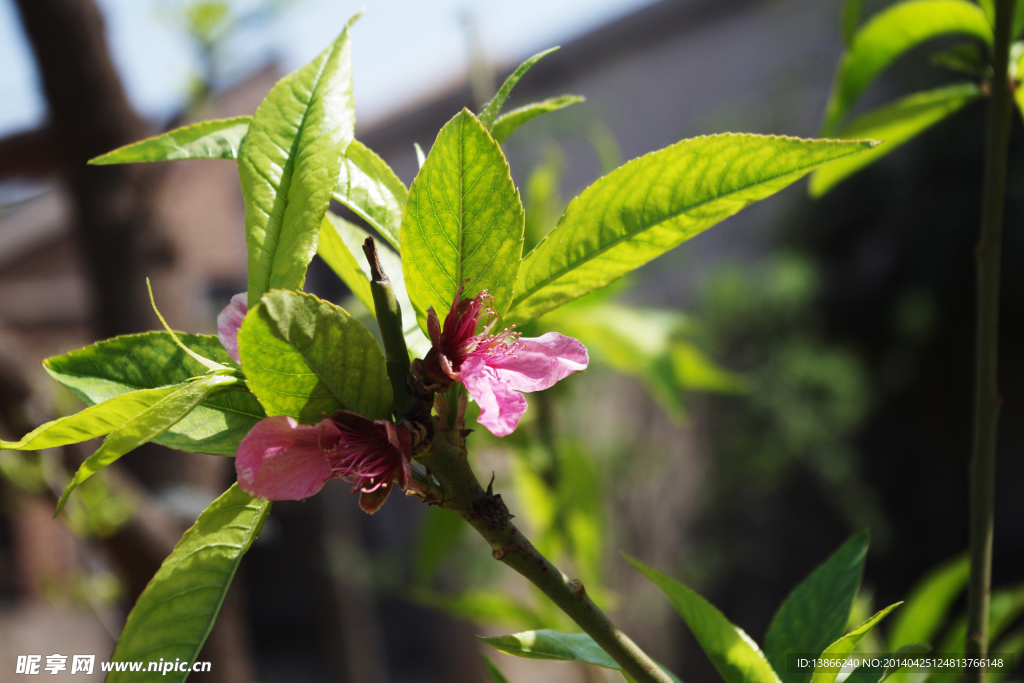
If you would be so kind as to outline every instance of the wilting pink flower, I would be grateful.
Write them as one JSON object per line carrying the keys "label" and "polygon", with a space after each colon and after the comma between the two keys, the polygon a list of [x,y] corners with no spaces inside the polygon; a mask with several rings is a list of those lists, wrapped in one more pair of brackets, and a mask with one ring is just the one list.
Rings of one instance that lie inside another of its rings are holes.
{"label": "wilting pink flower", "polygon": [[315,425],[303,425],[286,416],[269,417],[258,422],[238,446],[235,462],[240,488],[257,497],[272,500],[301,500],[318,492],[329,478],[339,478],[354,484],[352,492],[360,491],[360,505],[367,512],[374,513],[387,498],[395,482],[404,490],[410,482],[411,437],[409,432],[388,421],[373,421],[349,411],[337,411],[332,418],[323,420]]}
{"label": "wilting pink flower", "polygon": [[217,324],[218,338],[228,353],[235,361],[240,363],[238,352],[238,332],[247,313],[247,294],[243,292],[233,296],[228,304],[217,316]]}
{"label": "wilting pink flower", "polygon": [[589,360],[586,348],[578,340],[551,331],[537,338],[523,338],[512,330],[507,329],[497,334],[490,334],[497,317],[490,305],[491,297],[484,291],[471,299],[461,299],[461,288],[444,322],[443,330],[432,307],[428,312],[428,330],[433,345],[423,362],[423,370],[429,379],[444,386],[460,380],[482,410],[478,421],[499,437],[511,434],[528,406],[522,392],[540,391],[575,372],[586,369]]}

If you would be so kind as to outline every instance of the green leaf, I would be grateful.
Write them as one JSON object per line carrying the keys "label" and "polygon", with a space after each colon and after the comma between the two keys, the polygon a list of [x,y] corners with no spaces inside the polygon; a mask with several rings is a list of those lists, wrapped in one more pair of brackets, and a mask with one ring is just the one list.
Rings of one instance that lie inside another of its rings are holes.
{"label": "green leaf", "polygon": [[[44,369],[78,398],[90,406],[129,392],[180,384],[192,378],[205,375],[208,370],[177,347],[167,332],[150,332],[141,334],[117,337],[44,361]],[[233,456],[240,441],[265,413],[256,398],[248,391],[234,391],[207,398],[190,413],[154,440],[157,444],[188,452]],[[225,365],[235,364],[215,336],[177,333],[183,343],[197,353]]]}
{"label": "green leaf", "polygon": [[84,461],[59,499],[54,516],[59,513],[73,490],[96,472],[112,463],[128,452],[158,436],[179,421],[203,401],[215,393],[242,388],[242,381],[233,375],[209,374],[178,386],[109,433],[97,451]]}
{"label": "green leaf", "polygon": [[775,193],[823,163],[872,148],[874,143],[862,141],[819,141],[770,136],[724,134],[688,139],[633,160],[595,182],[570,203],[558,224],[524,259],[508,321],[520,325],[583,295],[603,287],[754,202]]}
{"label": "green leaf", "polygon": [[500,148],[472,113],[464,109],[442,128],[422,168],[412,183],[401,230],[402,238],[401,252],[407,288],[421,326],[425,330],[425,312],[432,305],[442,320],[450,308],[458,289],[465,283],[465,296],[473,296],[485,288],[494,297],[493,307],[500,317],[508,308],[519,269],[524,230],[524,215],[518,192],[510,176],[508,165]]}
{"label": "green leaf", "polygon": [[[1010,64],[1013,77],[1019,82],[1024,75],[1024,42],[1016,42],[1011,49],[1011,60]],[[1024,88],[1018,85],[1013,92],[1014,100],[1017,106],[1018,111],[1024,116]],[[1024,7],[1024,2],[1018,2],[1018,8]]]}
{"label": "green leaf", "polygon": [[408,193],[406,187],[387,164],[377,155],[357,140],[352,140],[345,151],[337,184],[332,197],[349,208],[369,224],[396,249],[399,249],[401,224]]}
{"label": "green leaf", "polygon": [[[888,668],[881,665],[877,666],[869,666],[865,664],[853,670],[843,683],[878,683],[894,674],[899,675],[902,667]],[[926,654],[930,651],[930,647],[920,643],[904,645],[892,652],[891,656]],[[887,654],[879,659],[883,661],[891,655]]]}
{"label": "green leaf", "polygon": [[[371,275],[368,264],[362,251],[362,244],[370,234],[363,229],[328,211],[321,229],[318,253],[360,301],[372,313],[376,312],[370,287]],[[411,356],[423,358],[431,346],[429,341],[418,325],[405,285],[401,261],[398,255],[386,247],[380,246],[377,251],[383,268],[389,279],[402,312],[404,336]]]}
{"label": "green leaf", "polygon": [[479,119],[484,128],[491,131],[503,105],[514,87],[523,76],[541,59],[560,48],[556,46],[536,54],[526,60],[507,78],[493,98],[485,105],[480,114]]}
{"label": "green leaf", "polygon": [[969,557],[961,556],[938,567],[923,578],[910,592],[905,606],[896,617],[889,635],[889,649],[894,650],[903,645],[931,642],[946,618],[947,611],[953,602],[965,587],[969,572]]}
{"label": "green leaf", "polygon": [[238,167],[246,208],[246,235],[248,255],[248,306],[254,308],[264,293],[272,289],[301,289],[308,264],[314,254],[322,220],[340,177],[343,155],[352,140],[355,122],[352,92],[351,48],[348,33],[355,16],[334,42],[310,63],[279,81],[257,109],[239,152]]}
{"label": "green leaf", "polygon": [[445,613],[453,617],[480,624],[505,626],[513,628],[538,628],[545,625],[543,620],[535,611],[514,598],[499,592],[488,590],[470,590],[458,596],[445,596],[426,589],[414,589],[410,594],[410,598],[416,603]]}
{"label": "green leaf", "polygon": [[633,558],[625,558],[664,593],[687,624],[704,651],[727,683],[778,683],[779,679],[757,645],[743,630],[729,622],[720,611],[700,596],[681,583]]}
{"label": "green leaf", "polygon": [[[237,482],[209,506],[183,536],[139,597],[124,626],[111,661],[175,661],[194,662],[210,632],[241,559],[258,536],[271,508],[271,502],[254,499],[239,488]],[[172,683],[182,683],[188,676],[188,672],[144,672],[110,672],[106,683],[139,683],[150,680]]]}
{"label": "green leaf", "polygon": [[232,118],[205,121],[184,126],[138,142],[126,145],[90,160],[89,165],[104,165],[190,159],[236,159],[240,145],[248,129],[251,117],[241,116]]}
{"label": "green leaf", "polygon": [[867,87],[885,68],[906,51],[925,41],[945,34],[956,33],[971,35],[990,45],[993,40],[992,30],[981,8],[965,0],[908,0],[891,6],[873,16],[856,35],[851,47],[843,56],[826,110],[822,131],[823,136],[834,136],[842,121]]}
{"label": "green leaf", "polygon": [[280,290],[265,294],[259,305],[249,311],[239,332],[239,352],[248,385],[269,415],[288,415],[305,424],[313,424],[341,409],[347,409],[373,419],[389,419],[392,409],[392,395],[382,350],[370,332],[343,309],[309,294]]}
{"label": "green leaf", "polygon": [[844,138],[875,139],[884,143],[865,153],[831,162],[818,169],[810,178],[809,191],[812,197],[820,197],[847,177],[885,156],[900,146],[981,96],[981,89],[975,83],[964,83],[913,94],[864,115],[856,120],[838,135]]}
{"label": "green leaf", "polygon": [[818,654],[843,635],[861,580],[868,543],[868,534],[863,532],[852,537],[794,589],[782,604],[771,622],[765,638],[765,653],[783,683],[809,683],[812,672],[805,670],[790,673],[787,669],[787,653]]}
{"label": "green leaf", "polygon": [[[879,622],[890,612],[902,603],[896,603],[881,610],[859,626],[830,645],[820,654],[823,659],[845,659],[861,639]],[[810,683],[834,683],[837,677],[841,667],[819,667],[815,668]]]}
{"label": "green leaf", "polygon": [[516,130],[524,124],[544,114],[562,109],[574,104],[585,101],[585,97],[574,95],[563,95],[519,107],[497,118],[491,129],[491,134],[497,142],[502,143]]}
{"label": "green leaf", "polygon": [[842,31],[844,43],[848,49],[851,46],[859,26],[862,9],[862,0],[845,0],[843,9],[842,22]]}
{"label": "green leaf", "polygon": [[929,55],[929,62],[934,66],[940,67],[954,72],[961,73],[983,80],[988,67],[977,43],[973,42],[964,42]]}
{"label": "green leaf", "polygon": [[485,655],[481,654],[486,673],[491,683],[509,683],[508,679],[503,674],[490,659]]}
{"label": "green leaf", "polygon": [[0,448],[14,450],[38,450],[82,442],[108,434],[126,423],[183,385],[172,385],[152,389],[136,391],[116,396],[98,404],[89,407],[75,414],[57,419],[40,426],[15,443],[0,441]]}
{"label": "green leaf", "polygon": [[677,382],[686,389],[717,393],[735,394],[747,391],[747,382],[744,377],[719,366],[699,348],[686,342],[675,342],[670,351],[673,368]]}
{"label": "green leaf", "polygon": [[[581,633],[571,633],[545,629],[508,635],[491,637],[477,637],[499,652],[514,656],[535,659],[581,662],[619,671],[623,670],[589,635]],[[662,667],[663,671],[676,682],[680,683],[677,677]]]}

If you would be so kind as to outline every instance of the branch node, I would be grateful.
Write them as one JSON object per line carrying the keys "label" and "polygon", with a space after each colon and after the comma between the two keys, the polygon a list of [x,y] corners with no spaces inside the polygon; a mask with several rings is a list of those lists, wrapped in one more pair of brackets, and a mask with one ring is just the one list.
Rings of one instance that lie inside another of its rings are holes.
{"label": "branch node", "polygon": [[575,597],[580,598],[585,594],[585,588],[583,583],[579,578],[569,581],[568,585],[572,593]]}

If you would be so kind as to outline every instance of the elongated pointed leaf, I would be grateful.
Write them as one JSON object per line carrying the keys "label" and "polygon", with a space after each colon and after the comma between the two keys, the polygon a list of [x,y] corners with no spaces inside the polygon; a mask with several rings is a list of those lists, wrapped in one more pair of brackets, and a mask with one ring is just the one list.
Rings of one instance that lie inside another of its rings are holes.
{"label": "elongated pointed leaf", "polygon": [[[373,313],[375,308],[370,287],[371,274],[361,246],[370,233],[328,211],[325,218],[318,247],[318,253],[360,301]],[[377,251],[383,268],[389,279],[402,312],[404,333],[409,350],[413,357],[424,357],[430,347],[430,343],[419,326],[405,286],[401,261],[397,254],[385,247],[379,247]]]}
{"label": "elongated pointed leaf", "polygon": [[723,134],[686,140],[631,161],[595,182],[572,201],[556,227],[524,258],[508,322],[522,324],[587,293],[600,289],[752,203],[777,192],[824,163],[872,148],[873,143],[864,141],[819,141],[770,136]]}
{"label": "elongated pointed leaf", "polygon": [[930,643],[946,619],[948,608],[966,586],[969,572],[969,560],[965,555],[940,566],[923,578],[911,591],[904,607],[896,617],[889,635],[889,648],[893,651],[902,646],[915,643]]}
{"label": "elongated pointed leaf", "polygon": [[[43,364],[47,372],[89,406],[114,397],[141,389],[149,389],[178,384],[207,373],[205,368],[177,347],[167,332],[150,332],[142,334],[123,336],[100,342],[62,356],[47,359]],[[183,451],[233,456],[240,441],[265,413],[256,398],[247,391],[233,391],[206,399],[184,418],[155,439],[156,443]],[[233,361],[215,336],[177,333],[183,343],[196,352],[219,363],[231,365]]]}
{"label": "elongated pointed leaf", "polygon": [[251,117],[241,116],[233,118],[205,121],[181,127],[147,139],[121,147],[89,161],[90,165],[103,165],[191,159],[236,159],[240,145],[248,129]]}
{"label": "elongated pointed leaf", "polygon": [[914,94],[875,110],[859,118],[840,133],[839,137],[880,140],[882,144],[862,154],[845,158],[829,163],[815,171],[810,180],[809,193],[818,198],[847,177],[876,161],[981,96],[981,89],[975,83],[963,83]]}
{"label": "elongated pointed leaf", "polygon": [[[902,603],[896,603],[879,611],[862,624],[827,647],[821,654],[822,659],[844,660],[863,637],[890,612]],[[815,668],[810,683],[834,683],[837,677],[841,667],[824,667],[820,666]]]}
{"label": "elongated pointed leaf", "polygon": [[[242,557],[259,535],[271,507],[271,502],[254,499],[234,484],[205,510],[177,544],[138,599],[125,624],[111,660],[116,662],[137,661],[194,662],[211,630]],[[106,683],[142,683],[146,681],[181,683],[188,677],[188,667],[179,667],[186,671],[110,672]]]}
{"label": "elongated pointed leaf", "polygon": [[432,305],[442,319],[450,308],[459,287],[466,283],[465,296],[472,296],[485,288],[493,297],[494,310],[501,316],[508,308],[519,269],[524,231],[524,215],[518,192],[510,176],[509,168],[499,146],[470,111],[464,109],[442,128],[422,168],[412,184],[401,229],[401,252],[406,284],[421,327],[425,330],[425,311]]}
{"label": "elongated pointed leaf", "polygon": [[842,31],[844,42],[847,48],[851,46],[855,37],[860,22],[862,9],[862,0],[845,0],[843,9],[842,22]]}
{"label": "elongated pointed leaf", "polygon": [[89,407],[75,414],[57,419],[40,426],[16,442],[0,442],[0,449],[21,450],[37,450],[77,443],[105,435],[117,429],[183,385],[171,385],[152,389],[141,390],[116,396],[98,404]]}
{"label": "elongated pointed leaf", "polygon": [[268,415],[288,415],[305,424],[312,424],[340,409],[347,409],[373,419],[390,418],[392,407],[392,395],[382,350],[370,332],[343,309],[309,294],[279,290],[264,295],[260,304],[248,312],[239,333],[239,352],[249,388],[262,404]]}
{"label": "elongated pointed leaf", "polygon": [[518,81],[542,58],[560,48],[554,47],[531,56],[525,61],[507,78],[491,101],[486,104],[482,110],[479,117],[480,123],[490,132],[505,101]]}
{"label": "elongated pointed leaf", "polygon": [[909,0],[891,6],[873,16],[856,35],[852,45],[842,58],[827,108],[822,128],[823,136],[832,136],[862,93],[881,72],[903,53],[929,39],[952,33],[971,35],[989,44],[993,41],[992,30],[980,7],[966,0]]}
{"label": "elongated pointed leaf", "polygon": [[352,88],[351,48],[347,27],[339,37],[313,61],[277,83],[256,111],[239,152],[238,167],[246,208],[246,234],[248,257],[248,305],[255,308],[263,293],[275,288],[301,289],[308,264],[315,252],[321,223],[340,176],[343,155],[352,140],[355,122]]}
{"label": "elongated pointed leaf", "polygon": [[455,618],[480,624],[499,625],[514,628],[539,628],[545,625],[543,618],[531,608],[513,597],[497,591],[480,589],[467,591],[457,596],[447,596],[425,589],[414,589],[409,595],[410,599],[419,604],[445,613]]}
{"label": "elongated pointed leaf", "polygon": [[377,155],[357,140],[353,140],[345,151],[337,185],[332,196],[365,220],[396,249],[400,248],[400,228],[408,192],[405,186],[388,165]]}
{"label": "elongated pointed leaf", "polygon": [[[610,657],[589,635],[581,633],[571,633],[545,629],[508,635],[491,637],[477,637],[493,648],[503,653],[524,658],[580,662],[621,671],[621,666]],[[680,680],[666,670],[667,674],[676,681]]]}
{"label": "elongated pointed leaf", "polygon": [[494,122],[491,133],[495,140],[502,143],[516,130],[524,124],[544,114],[562,109],[574,104],[585,101],[585,97],[573,95],[563,95],[519,107],[501,116]]}
{"label": "elongated pointed leaf", "polygon": [[765,640],[765,653],[783,683],[809,683],[812,673],[808,670],[792,672],[787,670],[787,654],[792,653],[818,654],[843,635],[855,597],[860,585],[868,543],[868,533],[861,532],[850,539],[794,589],[780,607],[769,627]]}
{"label": "elongated pointed leaf", "polygon": [[179,421],[212,394],[243,387],[240,379],[232,375],[210,374],[193,380],[179,386],[109,433],[99,448],[79,468],[58,501],[55,514],[59,513],[73,490],[96,472],[112,463],[128,452],[145,443],[151,441]]}
{"label": "elongated pointed leaf", "polygon": [[741,629],[730,622],[719,610],[683,584],[633,558],[626,557],[628,561],[643,574],[665,594],[687,624],[704,651],[727,683],[778,683],[779,679],[755,642]]}

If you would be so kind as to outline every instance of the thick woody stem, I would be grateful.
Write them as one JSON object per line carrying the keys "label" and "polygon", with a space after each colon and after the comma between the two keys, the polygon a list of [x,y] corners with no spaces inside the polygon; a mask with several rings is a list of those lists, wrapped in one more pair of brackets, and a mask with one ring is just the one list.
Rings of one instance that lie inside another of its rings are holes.
{"label": "thick woody stem", "polygon": [[571,618],[635,680],[647,683],[671,683],[671,679],[597,607],[587,594],[581,581],[568,578],[549,562],[511,522],[511,517],[500,496],[483,489],[469,465],[460,433],[453,430],[439,431],[435,435],[432,449],[420,458],[440,484],[444,492],[443,506],[459,513],[492,546],[492,556],[522,575],[543,591],[561,610]]}

